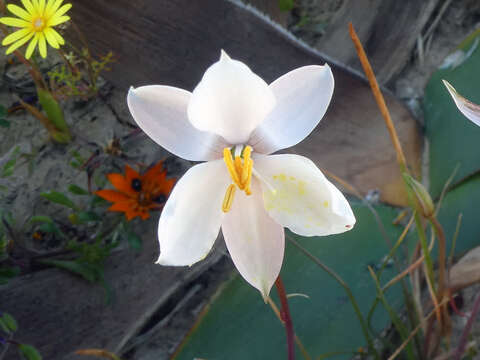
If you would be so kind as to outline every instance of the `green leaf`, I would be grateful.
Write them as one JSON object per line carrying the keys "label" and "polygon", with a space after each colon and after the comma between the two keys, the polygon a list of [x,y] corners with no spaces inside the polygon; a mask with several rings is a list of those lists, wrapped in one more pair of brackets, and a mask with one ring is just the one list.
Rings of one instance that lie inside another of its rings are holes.
{"label": "green leaf", "polygon": [[24,344],[20,344],[18,347],[19,352],[22,356],[24,358],[27,360],[42,360],[42,357],[36,348],[30,345]]}
{"label": "green leaf", "polygon": [[49,191],[51,192],[46,192],[39,194],[43,197],[47,199],[52,202],[60,204],[75,210],[77,207],[67,196],[62,193],[55,191]]}
{"label": "green leaf", "polygon": [[44,223],[42,222],[49,223],[54,223],[53,219],[52,218],[48,216],[38,215],[39,216],[34,216],[30,218],[30,223],[39,223],[37,222]]}
{"label": "green leaf", "polygon": [[0,119],[0,127],[9,128],[10,128],[10,122],[4,119]]}
{"label": "green leaf", "polygon": [[454,184],[476,172],[480,169],[480,163],[478,155],[478,144],[480,137],[480,128],[469,120],[458,110],[443,83],[443,78],[452,84],[460,94],[476,104],[480,103],[480,74],[478,70],[480,66],[480,53],[479,38],[478,33],[452,55],[448,58],[457,60],[451,61],[445,60],[443,66],[433,74],[425,90],[424,105],[426,136],[429,142],[430,192],[434,198],[438,197],[445,183],[458,164],[459,168],[453,180]]}
{"label": "green leaf", "polygon": [[78,222],[82,224],[84,223],[93,222],[97,222],[101,220],[100,216],[95,213],[95,212],[90,211],[86,211],[84,212],[80,212],[76,214]]}
{"label": "green leaf", "polygon": [[18,327],[18,325],[16,321],[11,315],[7,313],[3,313],[2,320],[3,322],[8,328],[12,332],[13,332],[17,331]]}
{"label": "green leaf", "polygon": [[[285,330],[268,305],[264,303],[260,293],[237,275],[220,289],[185,340],[175,359],[183,360],[195,358],[240,360],[249,359],[286,359]],[[287,241],[284,262],[281,274],[287,293],[300,293],[308,295],[308,299],[301,297],[291,297],[289,301],[295,332],[313,359],[322,354],[357,349],[365,344],[365,339],[350,302],[343,288],[327,274]],[[357,205],[353,207],[357,222],[352,231],[332,236],[303,238],[287,232],[287,236],[292,236],[304,247],[342,277],[350,287],[365,318],[370,307],[376,296],[375,285],[370,276],[367,265],[377,268],[389,250],[371,212],[365,206]],[[375,206],[392,243],[399,236],[401,228],[391,224],[397,214],[397,210],[384,206]],[[390,304],[395,311],[404,306],[399,286],[395,285],[385,294]],[[373,328],[381,332],[389,323],[389,316],[383,308],[379,308],[372,319]],[[395,273],[392,268],[386,268],[381,277],[386,280],[392,278]],[[275,302],[279,304],[274,287],[270,295]],[[350,359],[352,354],[340,355],[334,359]],[[229,352],[226,357],[226,349],[235,349]],[[297,352],[297,359],[303,357]]]}
{"label": "green leaf", "polygon": [[102,278],[102,270],[100,267],[89,264],[81,263],[76,261],[64,260],[41,260],[40,262],[44,264],[54,266],[71,272],[75,274],[79,275],[89,282],[94,283],[98,281]]}
{"label": "green leaf", "polygon": [[8,161],[7,161],[3,167],[2,172],[2,177],[4,178],[13,175],[17,159],[15,158],[13,158]]}
{"label": "green leaf", "polygon": [[278,0],[278,5],[281,11],[290,11],[294,8],[294,4],[295,6],[294,0]]}
{"label": "green leaf", "polygon": [[74,184],[70,184],[72,185],[69,185],[68,190],[70,192],[73,194],[78,195],[90,195],[90,193],[86,190]]}
{"label": "green leaf", "polygon": [[2,285],[7,284],[9,280],[16,276],[20,273],[20,269],[17,267],[0,267],[0,285]]}
{"label": "green leaf", "polygon": [[68,134],[69,130],[64,118],[63,110],[55,99],[50,92],[39,88],[37,88],[37,91],[39,102],[46,113],[48,118],[55,126],[59,130],[64,133]]}
{"label": "green leaf", "polygon": [[131,248],[137,251],[141,250],[142,246],[142,240],[138,235],[131,231],[127,232],[127,241]]}
{"label": "green leaf", "polygon": [[8,111],[6,107],[2,105],[0,105],[0,119],[4,119],[8,114]]}

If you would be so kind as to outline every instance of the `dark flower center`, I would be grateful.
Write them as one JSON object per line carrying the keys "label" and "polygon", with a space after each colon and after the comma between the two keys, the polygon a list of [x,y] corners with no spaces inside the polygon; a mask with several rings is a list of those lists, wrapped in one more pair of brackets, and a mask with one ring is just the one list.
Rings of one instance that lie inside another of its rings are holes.
{"label": "dark flower center", "polygon": [[138,192],[141,191],[142,187],[142,183],[141,183],[140,179],[136,178],[131,180],[131,186],[133,190]]}

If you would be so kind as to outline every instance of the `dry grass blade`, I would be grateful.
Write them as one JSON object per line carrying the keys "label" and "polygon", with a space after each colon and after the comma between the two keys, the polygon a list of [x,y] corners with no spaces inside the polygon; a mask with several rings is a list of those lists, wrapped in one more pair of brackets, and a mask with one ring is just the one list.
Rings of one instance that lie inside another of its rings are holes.
{"label": "dry grass blade", "polygon": [[101,357],[112,360],[120,360],[120,358],[114,354],[105,350],[101,349],[83,349],[75,351],[75,354],[80,355],[90,356]]}
{"label": "dry grass blade", "polygon": [[[383,286],[382,290],[384,291],[407,275],[412,272],[422,264],[424,260],[425,256],[422,254],[421,256],[408,267],[399,274],[392,279],[386,284]],[[432,239],[429,245],[429,251],[431,251],[434,245],[434,239],[432,236]]]}
{"label": "dry grass blade", "polygon": [[443,305],[449,300],[445,299],[441,304],[437,304],[437,305],[422,321],[410,334],[407,338],[397,349],[388,359],[389,360],[394,360],[412,339],[415,335],[422,327],[422,322],[424,322],[430,319],[438,310],[438,305]]}
{"label": "dry grass blade", "polygon": [[372,68],[361,43],[353,27],[352,22],[349,25],[349,32],[357,52],[358,56],[371,87],[373,94],[383,116],[389,133],[397,155],[397,160],[403,172],[408,172],[406,161],[404,154],[389,111],[386,105],[385,100],[381,92]]}

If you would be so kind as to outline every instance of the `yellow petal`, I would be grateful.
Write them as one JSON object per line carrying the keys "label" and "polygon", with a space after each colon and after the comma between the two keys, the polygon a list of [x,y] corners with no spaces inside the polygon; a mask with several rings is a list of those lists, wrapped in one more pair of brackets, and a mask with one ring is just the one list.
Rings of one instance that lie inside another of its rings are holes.
{"label": "yellow petal", "polygon": [[42,15],[44,14],[45,6],[45,0],[39,0],[38,7],[39,5],[38,9],[40,14]]}
{"label": "yellow petal", "polygon": [[53,16],[55,12],[56,12],[63,2],[63,0],[56,0],[54,1],[53,1],[52,5],[48,12],[45,13],[45,17],[48,19],[52,16]]}
{"label": "yellow petal", "polygon": [[26,28],[24,29],[18,30],[10,34],[3,39],[2,44],[3,46],[9,45],[24,37],[33,32],[31,29]]}
{"label": "yellow petal", "polygon": [[45,17],[48,17],[46,18],[50,17],[48,16],[51,10],[51,9],[55,2],[55,0],[48,0],[45,8]]}
{"label": "yellow petal", "polygon": [[34,12],[34,8],[30,0],[21,0],[22,4],[29,14],[33,15],[35,11]]}
{"label": "yellow petal", "polygon": [[42,32],[37,34],[39,34],[39,49],[40,55],[44,58],[46,58],[47,54],[47,49],[45,36]]}
{"label": "yellow petal", "polygon": [[44,34],[46,39],[50,46],[51,46],[56,49],[58,49],[60,46],[54,34],[53,33],[54,30],[51,28],[47,28],[44,30]]}
{"label": "yellow petal", "polygon": [[65,44],[65,40],[63,38],[55,29],[51,28],[49,28],[49,32],[53,34],[53,35],[56,39],[59,45],[63,45]]}
{"label": "yellow petal", "polygon": [[56,11],[54,16],[57,17],[59,17],[65,14],[72,6],[73,5],[69,3],[64,5],[57,11]]}
{"label": "yellow petal", "polygon": [[10,17],[3,17],[1,18],[0,19],[0,23],[2,23],[9,26],[18,27],[30,27],[31,25],[31,23],[21,19]]}
{"label": "yellow petal", "polygon": [[63,16],[57,17],[55,14],[48,22],[47,26],[49,27],[58,25],[67,21],[71,19],[70,18],[69,16]]}
{"label": "yellow petal", "polygon": [[26,11],[20,7],[16,5],[12,4],[8,4],[7,7],[10,12],[22,19],[27,21],[31,21],[32,20],[32,16]]}
{"label": "yellow petal", "polygon": [[34,33],[32,32],[29,33],[29,34],[16,42],[9,47],[6,52],[7,55],[11,53],[26,43],[30,39],[33,37]]}
{"label": "yellow petal", "polygon": [[39,33],[35,33],[35,35],[34,37],[27,48],[25,57],[28,59],[30,58],[38,42],[39,37]]}

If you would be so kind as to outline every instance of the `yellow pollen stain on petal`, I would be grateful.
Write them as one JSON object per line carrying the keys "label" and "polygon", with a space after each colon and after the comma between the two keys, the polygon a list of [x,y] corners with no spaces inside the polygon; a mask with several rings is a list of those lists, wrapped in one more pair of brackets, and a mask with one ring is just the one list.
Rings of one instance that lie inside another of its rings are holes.
{"label": "yellow pollen stain on petal", "polygon": [[253,165],[253,161],[251,158],[251,153],[252,149],[250,146],[246,146],[243,151],[243,157],[239,155],[235,156],[235,160],[232,156],[231,149],[225,148],[223,152],[225,164],[230,175],[233,183],[229,185],[226,191],[222,208],[223,212],[229,212],[234,196],[236,187],[245,192],[246,195],[251,195],[251,182]]}
{"label": "yellow pollen stain on petal", "polygon": [[323,206],[327,208],[329,206],[329,202],[328,201],[324,201],[323,204]]}

